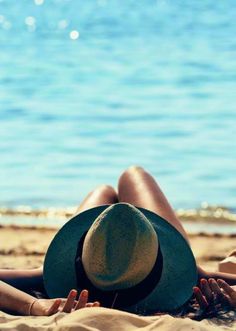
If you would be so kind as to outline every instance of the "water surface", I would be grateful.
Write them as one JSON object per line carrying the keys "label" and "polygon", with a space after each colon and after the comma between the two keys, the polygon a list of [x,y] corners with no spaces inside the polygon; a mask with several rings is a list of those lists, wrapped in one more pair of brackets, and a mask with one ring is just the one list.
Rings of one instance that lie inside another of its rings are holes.
{"label": "water surface", "polygon": [[140,164],[154,175],[175,208],[197,208],[202,201],[235,209],[236,191],[235,153],[236,90],[236,6],[233,0],[217,1],[136,1],[100,0],[96,1],[60,0],[42,0],[28,1],[0,0],[0,9],[0,206],[12,208],[23,204],[35,208],[76,206],[90,190],[102,183],[116,185],[119,174],[131,164]]}

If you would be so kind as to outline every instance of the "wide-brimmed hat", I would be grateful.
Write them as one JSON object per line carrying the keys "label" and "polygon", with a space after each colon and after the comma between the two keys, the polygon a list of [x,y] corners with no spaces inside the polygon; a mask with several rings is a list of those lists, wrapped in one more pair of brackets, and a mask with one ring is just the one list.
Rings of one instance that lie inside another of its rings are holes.
{"label": "wide-brimmed hat", "polygon": [[126,203],[120,203],[109,206],[105,205],[90,209],[77,215],[65,224],[58,232],[52,241],[46,254],[43,273],[45,288],[49,297],[66,297],[71,289],[75,288],[79,290],[88,289],[90,296],[90,300],[98,300],[104,306],[140,313],[156,311],[171,311],[183,305],[192,295],[192,287],[196,285],[197,279],[197,272],[195,260],[189,245],[180,233],[164,219],[149,210],[138,208]]}

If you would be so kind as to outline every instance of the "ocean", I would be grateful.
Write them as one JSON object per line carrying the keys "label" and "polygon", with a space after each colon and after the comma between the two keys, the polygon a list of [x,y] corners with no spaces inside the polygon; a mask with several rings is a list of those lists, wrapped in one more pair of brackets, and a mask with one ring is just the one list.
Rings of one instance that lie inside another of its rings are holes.
{"label": "ocean", "polygon": [[83,1],[79,0],[0,0],[0,210],[0,214],[6,210],[15,211],[23,208],[37,210],[77,206],[89,191],[103,183],[116,186],[120,174],[129,166],[135,164],[142,166],[153,174],[175,209],[200,209],[202,203],[224,207],[234,213],[236,204],[236,146],[235,133],[236,111],[236,8],[234,0],[217,1],[169,0],[122,1],[112,0]]}

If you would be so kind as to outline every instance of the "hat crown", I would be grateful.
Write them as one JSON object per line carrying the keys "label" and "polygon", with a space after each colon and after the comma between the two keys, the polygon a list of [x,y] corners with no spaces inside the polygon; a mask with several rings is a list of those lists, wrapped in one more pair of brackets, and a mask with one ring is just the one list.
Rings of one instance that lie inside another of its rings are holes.
{"label": "hat crown", "polygon": [[104,290],[114,290],[128,288],[136,285],[146,278],[151,271],[156,261],[158,250],[158,240],[156,232],[152,225],[142,212],[130,204],[124,203],[119,203],[108,207],[97,217],[86,235],[83,246],[82,259],[83,266],[89,280],[98,288]]}

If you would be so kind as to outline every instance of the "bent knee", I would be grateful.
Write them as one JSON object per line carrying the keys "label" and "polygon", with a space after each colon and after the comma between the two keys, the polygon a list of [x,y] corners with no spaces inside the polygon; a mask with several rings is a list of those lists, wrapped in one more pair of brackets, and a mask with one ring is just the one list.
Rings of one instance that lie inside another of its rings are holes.
{"label": "bent knee", "polygon": [[145,172],[144,168],[140,167],[142,166],[132,165],[123,172],[120,178],[128,176],[131,176],[138,173],[142,173]]}
{"label": "bent knee", "polygon": [[95,188],[94,192],[108,196],[112,196],[116,195],[116,191],[115,190],[112,186],[104,184],[102,184]]}
{"label": "bent knee", "polygon": [[118,186],[118,188],[120,188],[125,185],[126,187],[127,183],[128,183],[135,178],[140,178],[146,171],[141,166],[133,165],[126,169],[121,175],[119,179]]}

